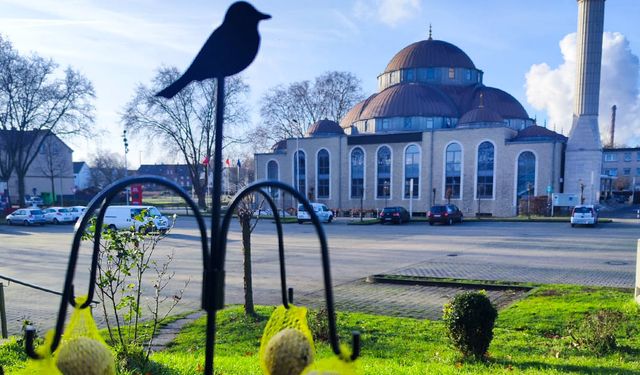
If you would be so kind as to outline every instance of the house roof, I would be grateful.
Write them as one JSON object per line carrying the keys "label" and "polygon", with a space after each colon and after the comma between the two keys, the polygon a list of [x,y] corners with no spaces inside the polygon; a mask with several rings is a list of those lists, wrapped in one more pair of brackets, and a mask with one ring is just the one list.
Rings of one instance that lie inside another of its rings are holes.
{"label": "house roof", "polygon": [[557,140],[562,142],[566,142],[568,138],[561,134],[555,132],[546,128],[537,125],[533,125],[525,128],[519,131],[515,137],[509,141],[527,141],[550,140]]}
{"label": "house roof", "polygon": [[83,166],[87,164],[86,163],[82,161],[80,162],[73,162],[73,169],[74,173],[79,173]]}

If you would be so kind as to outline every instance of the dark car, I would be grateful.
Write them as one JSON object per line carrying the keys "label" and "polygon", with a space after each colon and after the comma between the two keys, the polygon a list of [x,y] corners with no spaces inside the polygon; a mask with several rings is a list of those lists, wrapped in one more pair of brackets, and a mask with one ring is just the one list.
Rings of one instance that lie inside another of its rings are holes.
{"label": "dark car", "polygon": [[435,223],[441,223],[451,225],[456,222],[463,223],[463,214],[456,205],[450,204],[444,205],[436,205],[431,207],[428,213],[429,226]]}
{"label": "dark car", "polygon": [[410,216],[408,211],[405,208],[397,206],[399,207],[385,207],[381,212],[379,217],[381,225],[388,222],[399,224],[410,221]]}

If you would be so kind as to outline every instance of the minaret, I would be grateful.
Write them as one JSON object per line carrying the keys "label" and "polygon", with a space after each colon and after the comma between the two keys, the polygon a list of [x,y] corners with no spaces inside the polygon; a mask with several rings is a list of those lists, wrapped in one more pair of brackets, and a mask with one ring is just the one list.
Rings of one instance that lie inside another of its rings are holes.
{"label": "minaret", "polygon": [[598,124],[598,116],[602,47],[605,0],[578,0],[577,61],[575,103],[572,127],[570,132],[565,155],[564,192],[583,196],[585,205],[597,203],[599,196],[602,161],[602,149]]}

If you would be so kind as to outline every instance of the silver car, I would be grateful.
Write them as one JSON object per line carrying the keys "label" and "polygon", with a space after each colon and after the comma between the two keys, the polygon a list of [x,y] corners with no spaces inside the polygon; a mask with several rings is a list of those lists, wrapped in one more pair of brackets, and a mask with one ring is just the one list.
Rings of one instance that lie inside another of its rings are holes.
{"label": "silver car", "polygon": [[19,224],[27,225],[25,226],[36,224],[44,225],[46,222],[43,212],[37,208],[22,208],[24,209],[19,209],[10,214],[6,216],[6,220],[8,225]]}
{"label": "silver car", "polygon": [[57,224],[67,223],[71,223],[75,221],[72,214],[68,208],[60,207],[51,207],[44,210],[44,216],[47,222]]}

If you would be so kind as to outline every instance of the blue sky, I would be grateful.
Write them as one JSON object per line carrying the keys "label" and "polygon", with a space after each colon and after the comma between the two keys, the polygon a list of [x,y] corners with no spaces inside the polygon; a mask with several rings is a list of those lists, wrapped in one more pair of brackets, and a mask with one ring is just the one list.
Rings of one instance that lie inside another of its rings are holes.
{"label": "blue sky", "polygon": [[[272,19],[261,23],[262,45],[257,59],[243,74],[251,89],[249,101],[254,121],[260,120],[257,113],[260,98],[267,89],[276,85],[314,78],[328,70],[350,71],[362,80],[364,92],[368,95],[376,90],[376,78],[394,54],[409,44],[427,37],[429,24],[433,26],[433,37],[453,43],[465,51],[484,73],[485,84],[503,89],[515,96],[541,125],[547,116],[545,109],[534,108],[528,101],[526,90],[526,75],[533,65],[546,63],[553,71],[565,62],[559,46],[561,40],[576,30],[577,4],[576,0],[547,0],[525,1],[501,0],[395,0],[275,1],[257,0],[252,3],[261,11],[273,15]],[[97,147],[122,152],[120,110],[130,98],[137,82],[147,83],[160,65],[175,65],[181,70],[186,68],[212,30],[220,24],[230,1],[111,0],[1,0],[0,5],[0,34],[8,38],[21,53],[33,52],[52,58],[63,66],[70,65],[84,73],[94,83],[96,90],[96,126],[107,133],[102,140],[73,140],[74,160],[85,160]],[[626,38],[631,71],[636,70],[635,93],[631,92],[630,103],[637,103],[637,64],[633,64],[633,55],[640,55],[640,28],[637,23],[640,7],[639,0],[606,0],[605,31],[618,32]],[[138,152],[149,148],[142,140],[132,139],[130,159],[134,164],[168,160],[165,156]],[[564,128],[571,124],[558,124]]]}

